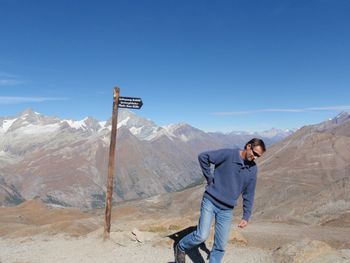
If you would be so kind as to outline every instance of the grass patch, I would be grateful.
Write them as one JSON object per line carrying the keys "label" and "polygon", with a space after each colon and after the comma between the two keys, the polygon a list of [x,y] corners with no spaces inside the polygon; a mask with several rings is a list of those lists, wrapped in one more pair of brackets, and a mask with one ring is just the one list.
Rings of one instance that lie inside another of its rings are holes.
{"label": "grass patch", "polygon": [[173,224],[169,226],[168,229],[169,230],[180,230],[182,227],[178,225],[173,225]]}
{"label": "grass patch", "polygon": [[166,232],[168,230],[165,226],[159,225],[152,225],[154,226],[150,226],[147,230],[147,232],[159,233],[160,232]]}
{"label": "grass patch", "polygon": [[146,227],[142,227],[141,231],[157,233],[166,232],[170,230],[171,231],[176,231],[181,229],[182,227],[178,225],[172,224],[168,226],[160,225],[153,225]]}

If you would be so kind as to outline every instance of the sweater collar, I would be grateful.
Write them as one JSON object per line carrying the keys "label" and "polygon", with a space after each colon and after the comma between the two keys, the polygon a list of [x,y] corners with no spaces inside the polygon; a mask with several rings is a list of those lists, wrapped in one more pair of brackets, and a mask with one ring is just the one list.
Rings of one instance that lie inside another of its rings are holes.
{"label": "sweater collar", "polygon": [[233,162],[237,163],[241,165],[243,166],[241,167],[245,167],[249,168],[256,165],[254,161],[247,161],[242,159],[240,153],[241,149],[237,148],[235,149],[233,149],[233,159],[232,157]]}

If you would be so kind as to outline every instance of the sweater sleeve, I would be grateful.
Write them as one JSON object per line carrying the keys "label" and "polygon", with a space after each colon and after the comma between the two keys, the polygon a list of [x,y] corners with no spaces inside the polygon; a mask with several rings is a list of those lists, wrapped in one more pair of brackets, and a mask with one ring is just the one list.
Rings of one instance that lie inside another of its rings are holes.
{"label": "sweater sleeve", "polygon": [[208,185],[212,183],[214,179],[213,175],[211,171],[210,166],[211,164],[218,165],[223,162],[226,158],[227,154],[225,149],[221,149],[223,150],[210,151],[199,154],[198,159],[203,174],[207,181]]}
{"label": "sweater sleeve", "polygon": [[244,190],[242,194],[243,202],[243,215],[242,219],[249,221],[251,214],[253,206],[255,192],[256,184],[256,177],[252,179]]}

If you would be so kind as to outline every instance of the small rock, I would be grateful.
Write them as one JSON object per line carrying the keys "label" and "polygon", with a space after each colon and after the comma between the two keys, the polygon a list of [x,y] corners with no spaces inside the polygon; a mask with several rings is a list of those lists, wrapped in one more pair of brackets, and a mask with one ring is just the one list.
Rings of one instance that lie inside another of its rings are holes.
{"label": "small rock", "polygon": [[156,233],[143,231],[141,231],[135,228],[134,229],[132,232],[133,236],[134,236],[135,240],[141,243],[143,243],[154,240],[155,239],[160,236]]}
{"label": "small rock", "polygon": [[130,233],[131,232],[124,231],[122,232],[112,232],[110,233],[110,237],[111,241],[112,241],[117,244],[121,246],[127,246],[132,244],[135,243],[135,236]]}
{"label": "small rock", "polygon": [[135,228],[134,229],[132,232],[132,233],[135,237],[138,242],[143,243],[144,241],[144,236],[142,232]]}

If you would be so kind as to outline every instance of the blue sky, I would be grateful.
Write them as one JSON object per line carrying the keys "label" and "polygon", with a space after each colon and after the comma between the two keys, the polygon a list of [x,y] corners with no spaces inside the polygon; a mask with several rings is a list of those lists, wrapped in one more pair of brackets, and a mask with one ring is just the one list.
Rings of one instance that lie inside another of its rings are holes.
{"label": "blue sky", "polygon": [[0,0],[0,116],[14,115],[29,107],[45,115],[54,115],[62,118],[81,119],[86,116],[93,116],[101,121],[111,117],[113,86],[120,86],[121,96],[141,97],[144,104],[136,113],[161,125],[180,122],[186,122],[202,130],[227,132],[234,130],[259,131],[274,127],[283,129],[294,128],[323,121],[343,111],[350,112],[350,0],[277,0],[273,1],[247,0],[198,1],[150,0],[81,1],[61,0]]}

